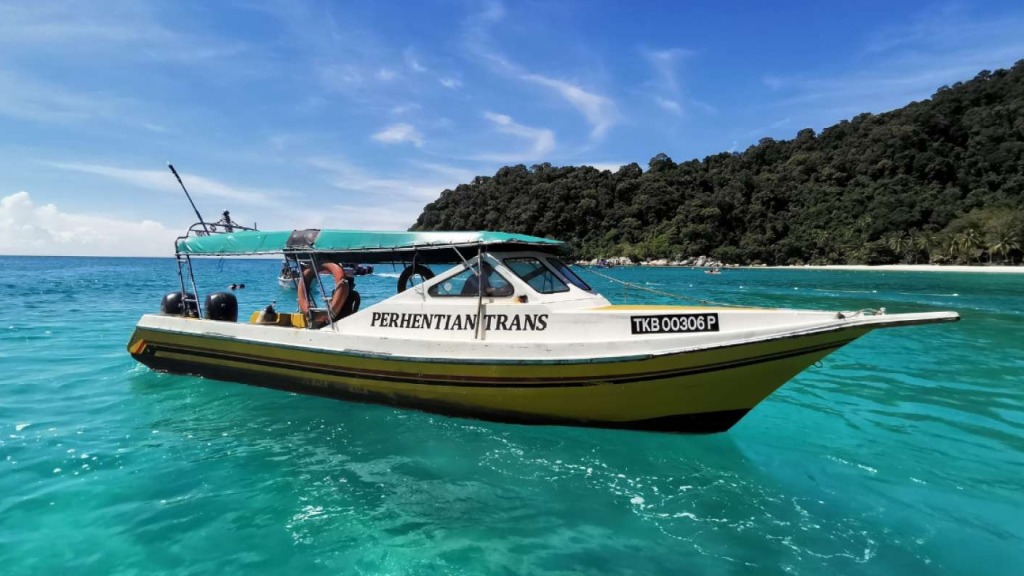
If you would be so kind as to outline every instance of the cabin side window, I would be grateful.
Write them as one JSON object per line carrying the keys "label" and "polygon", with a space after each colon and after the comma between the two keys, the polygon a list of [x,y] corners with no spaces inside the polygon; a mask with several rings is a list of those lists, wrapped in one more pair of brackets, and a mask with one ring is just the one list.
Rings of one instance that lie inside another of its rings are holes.
{"label": "cabin side window", "polygon": [[548,294],[569,291],[568,286],[549,268],[537,258],[529,257],[504,259],[503,263],[532,288],[542,294]]}
{"label": "cabin side window", "polygon": [[452,277],[431,286],[428,290],[428,295],[436,297],[476,297],[481,293],[485,296],[501,297],[513,295],[514,287],[489,264],[485,262],[482,270],[482,274],[478,276],[476,272],[476,266],[467,269]]}
{"label": "cabin side window", "polygon": [[548,258],[548,262],[566,279],[575,286],[586,291],[592,291],[592,288],[583,280],[568,266],[560,260],[556,258]]}

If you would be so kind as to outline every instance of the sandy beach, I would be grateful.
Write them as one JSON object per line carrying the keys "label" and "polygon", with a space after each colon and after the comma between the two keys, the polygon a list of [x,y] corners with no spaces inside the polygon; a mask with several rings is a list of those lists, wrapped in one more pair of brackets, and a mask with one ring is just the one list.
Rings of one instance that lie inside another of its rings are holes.
{"label": "sandy beach", "polygon": [[887,271],[902,272],[946,272],[969,273],[1018,274],[1024,274],[1024,266],[990,265],[967,266],[963,265],[904,264],[894,264],[890,265],[821,265],[789,266],[773,266],[764,268],[793,269],[827,270]]}

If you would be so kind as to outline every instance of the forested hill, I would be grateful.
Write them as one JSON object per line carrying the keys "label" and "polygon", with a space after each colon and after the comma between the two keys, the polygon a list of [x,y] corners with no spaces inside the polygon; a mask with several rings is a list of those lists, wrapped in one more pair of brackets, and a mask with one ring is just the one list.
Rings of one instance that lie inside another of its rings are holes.
{"label": "forested hill", "polygon": [[419,217],[413,230],[491,229],[557,238],[571,243],[579,257],[675,258],[707,254],[737,264],[948,262],[1020,261],[1024,222],[1024,59],[1008,70],[983,71],[972,80],[939,89],[933,97],[884,114],[863,114],[817,133],[807,128],[786,142],[767,138],[741,153],[722,153],[677,164],[664,152],[651,159],[645,172],[634,162],[613,173],[588,167],[512,166],[442,193]]}

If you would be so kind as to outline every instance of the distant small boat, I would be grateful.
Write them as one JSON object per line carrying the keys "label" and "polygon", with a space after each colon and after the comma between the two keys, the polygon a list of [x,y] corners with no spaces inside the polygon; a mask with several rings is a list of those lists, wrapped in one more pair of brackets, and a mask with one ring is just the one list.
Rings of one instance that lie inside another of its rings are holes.
{"label": "distant small boat", "polygon": [[[290,266],[285,262],[278,276],[278,284],[282,289],[293,290],[298,288],[300,274],[298,270]],[[372,265],[360,264],[342,264],[346,277],[352,277],[373,274],[374,268]]]}
{"label": "distant small boat", "polygon": [[721,274],[721,272],[719,268],[712,268],[710,269],[705,271],[706,274],[713,274],[718,275],[716,274]]}
{"label": "distant small boat", "polygon": [[278,277],[278,284],[283,289],[297,289],[300,276],[300,274],[298,270],[289,266],[288,262],[285,260]]}
{"label": "distant small boat", "polygon": [[297,289],[298,281],[298,277],[294,277],[278,276],[278,282],[279,286],[283,289]]}

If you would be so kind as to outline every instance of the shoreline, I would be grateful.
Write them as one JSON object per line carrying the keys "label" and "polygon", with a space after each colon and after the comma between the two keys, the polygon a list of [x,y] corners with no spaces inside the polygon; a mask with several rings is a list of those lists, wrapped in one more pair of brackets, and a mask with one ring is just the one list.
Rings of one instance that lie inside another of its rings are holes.
{"label": "shoreline", "polygon": [[[1008,265],[947,265],[925,264],[891,264],[887,265],[813,265],[791,266],[765,266],[756,268],[777,269],[789,269],[857,271],[923,272],[985,273],[992,274],[1024,274],[1024,266],[1016,265],[1012,266]],[[755,268],[753,267],[741,267],[745,268]]]}
{"label": "shoreline", "polygon": [[[782,270],[821,270],[844,271],[933,272],[962,273],[1011,274],[1024,274],[1024,265],[957,265],[911,264],[865,265],[834,265],[801,265],[767,266],[722,265],[719,269],[723,272],[736,269],[751,270],[773,269]],[[706,266],[700,267],[688,265],[639,263],[640,264],[618,265],[612,267],[674,268],[702,270],[711,269]],[[576,263],[578,265],[591,266],[593,265]]]}

